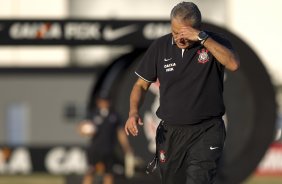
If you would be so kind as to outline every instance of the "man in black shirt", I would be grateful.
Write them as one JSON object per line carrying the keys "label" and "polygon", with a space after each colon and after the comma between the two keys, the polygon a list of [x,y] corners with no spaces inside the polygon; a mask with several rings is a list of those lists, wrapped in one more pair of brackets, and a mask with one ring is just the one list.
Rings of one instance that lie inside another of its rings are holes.
{"label": "man in black shirt", "polygon": [[220,35],[214,33],[201,30],[201,14],[198,8],[194,3],[188,2],[183,2],[176,5],[171,12],[171,27],[172,33],[164,36],[154,41],[143,57],[135,73],[140,77],[134,85],[130,97],[130,107],[129,116],[125,126],[126,135],[138,136],[138,129],[137,125],[143,125],[142,121],[139,115],[139,108],[146,92],[152,83],[158,80],[160,84],[160,105],[157,111],[158,117],[162,120],[157,130],[156,141],[157,145],[156,160],[159,164],[161,174],[162,184],[169,184],[181,183],[192,184],[207,184],[214,183],[219,160],[222,153],[225,136],[225,129],[222,117],[225,112],[223,97],[223,81],[225,68],[231,71],[237,70],[239,66],[239,60],[235,54],[230,43]]}
{"label": "man in black shirt", "polygon": [[132,154],[132,151],[126,136],[121,126],[121,121],[119,115],[110,107],[110,103],[109,99],[102,97],[98,97],[96,100],[96,108],[90,113],[88,118],[80,123],[79,130],[82,135],[89,136],[91,137],[90,143],[87,149],[87,159],[89,168],[85,175],[83,180],[83,184],[92,184],[94,179],[94,174],[98,174],[103,175],[103,184],[113,184],[114,179],[112,173],[112,168],[114,161],[114,148],[117,140],[118,140],[123,149],[124,153],[128,154]]}

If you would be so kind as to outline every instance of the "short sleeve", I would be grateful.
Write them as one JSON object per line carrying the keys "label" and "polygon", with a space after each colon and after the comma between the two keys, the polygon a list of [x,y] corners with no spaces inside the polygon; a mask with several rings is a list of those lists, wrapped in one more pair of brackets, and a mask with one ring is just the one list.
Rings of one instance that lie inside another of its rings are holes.
{"label": "short sleeve", "polygon": [[157,43],[155,40],[147,50],[139,63],[135,72],[138,76],[139,77],[148,82],[155,82],[157,79],[157,59],[158,54]]}
{"label": "short sleeve", "polygon": [[[233,47],[230,41],[222,34],[217,34],[213,33],[211,36],[213,39],[222,45],[231,50],[233,50]],[[220,70],[223,71],[225,67],[219,62],[217,62],[217,64]]]}
{"label": "short sleeve", "polygon": [[231,50],[233,50],[233,47],[230,41],[222,34],[212,34],[212,36],[211,36],[214,40],[223,45],[227,48]]}

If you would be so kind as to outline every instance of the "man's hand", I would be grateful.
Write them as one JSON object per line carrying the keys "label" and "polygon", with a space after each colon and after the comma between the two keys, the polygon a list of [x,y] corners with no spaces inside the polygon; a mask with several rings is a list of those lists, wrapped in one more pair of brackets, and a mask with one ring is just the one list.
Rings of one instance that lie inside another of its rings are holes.
{"label": "man's hand", "polygon": [[182,39],[191,41],[195,42],[198,41],[198,35],[200,31],[192,27],[188,26],[184,27],[182,27],[179,31],[179,33],[174,37],[175,41],[181,40]]}
{"label": "man's hand", "polygon": [[124,128],[127,135],[129,135],[130,132],[132,134],[130,135],[137,136],[138,134],[138,129],[137,125],[143,125],[143,123],[139,115],[137,114],[133,114],[132,116],[131,114],[126,122],[125,126]]}

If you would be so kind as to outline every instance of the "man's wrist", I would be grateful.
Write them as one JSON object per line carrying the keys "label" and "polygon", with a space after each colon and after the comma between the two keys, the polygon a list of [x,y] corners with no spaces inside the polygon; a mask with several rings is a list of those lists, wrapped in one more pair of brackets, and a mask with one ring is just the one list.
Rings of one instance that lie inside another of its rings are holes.
{"label": "man's wrist", "polygon": [[138,115],[138,111],[130,111],[129,113],[129,117],[133,116],[137,116]]}
{"label": "man's wrist", "polygon": [[200,44],[203,45],[204,45],[204,44],[209,38],[209,37],[206,39],[201,41]]}
{"label": "man's wrist", "polygon": [[209,35],[204,31],[200,31],[198,35],[198,41],[199,41],[202,46],[209,37]]}

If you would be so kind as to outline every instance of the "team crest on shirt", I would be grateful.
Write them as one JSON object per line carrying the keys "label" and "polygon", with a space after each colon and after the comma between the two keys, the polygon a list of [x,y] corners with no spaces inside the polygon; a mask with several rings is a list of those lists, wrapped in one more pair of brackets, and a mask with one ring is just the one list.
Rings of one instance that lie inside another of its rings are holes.
{"label": "team crest on shirt", "polygon": [[209,61],[209,59],[208,50],[204,48],[202,49],[197,51],[198,55],[199,55],[198,58],[198,62],[202,64],[204,64]]}
{"label": "team crest on shirt", "polygon": [[166,162],[166,152],[164,150],[160,150],[159,153],[159,161],[162,163]]}

